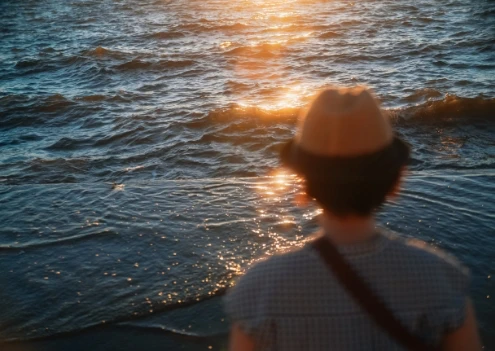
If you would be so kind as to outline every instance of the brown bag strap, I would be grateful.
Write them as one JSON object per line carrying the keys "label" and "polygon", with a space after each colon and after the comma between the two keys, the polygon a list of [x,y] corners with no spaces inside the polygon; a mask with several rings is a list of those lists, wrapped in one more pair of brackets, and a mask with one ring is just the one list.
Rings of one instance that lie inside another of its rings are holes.
{"label": "brown bag strap", "polygon": [[374,321],[378,325],[400,344],[408,350],[415,351],[437,351],[439,350],[427,344],[417,336],[411,333],[383,302],[359,276],[359,275],[349,263],[345,259],[331,242],[326,237],[322,237],[312,242],[312,246],[320,255],[341,284],[354,299],[369,315]]}

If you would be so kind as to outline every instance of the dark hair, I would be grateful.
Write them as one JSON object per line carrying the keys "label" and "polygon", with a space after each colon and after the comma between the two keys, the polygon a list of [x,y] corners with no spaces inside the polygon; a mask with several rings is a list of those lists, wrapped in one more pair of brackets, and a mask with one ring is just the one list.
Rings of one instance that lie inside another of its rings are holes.
{"label": "dark hair", "polygon": [[386,197],[393,189],[397,184],[401,175],[401,168],[396,167],[393,171],[384,173],[379,179],[363,179],[357,182],[341,183],[330,182],[320,179],[313,179],[306,177],[306,191],[309,196],[314,198],[324,209],[339,217],[345,217],[349,215],[368,216],[381,207],[386,201]]}

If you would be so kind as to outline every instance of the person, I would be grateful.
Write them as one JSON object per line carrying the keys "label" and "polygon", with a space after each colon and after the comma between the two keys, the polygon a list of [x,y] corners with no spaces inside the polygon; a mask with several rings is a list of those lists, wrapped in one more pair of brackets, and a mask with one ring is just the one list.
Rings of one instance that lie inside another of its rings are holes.
{"label": "person", "polygon": [[[345,263],[357,273],[357,277],[379,298],[409,335],[434,349],[472,351],[481,349],[476,322],[468,291],[469,282],[467,270],[453,258],[417,240],[407,239],[384,229],[377,229],[374,218],[375,213],[388,198],[397,195],[409,156],[409,147],[393,133],[391,124],[372,93],[364,87],[324,89],[300,115],[295,137],[285,145],[281,153],[281,161],[305,180],[306,193],[322,207],[319,238],[335,248]],[[301,248],[265,259],[252,267],[225,296],[226,311],[232,322],[229,345],[231,351],[271,350],[402,350],[413,349],[402,343],[390,331],[375,323],[381,316],[371,315],[338,279],[312,241]]]}

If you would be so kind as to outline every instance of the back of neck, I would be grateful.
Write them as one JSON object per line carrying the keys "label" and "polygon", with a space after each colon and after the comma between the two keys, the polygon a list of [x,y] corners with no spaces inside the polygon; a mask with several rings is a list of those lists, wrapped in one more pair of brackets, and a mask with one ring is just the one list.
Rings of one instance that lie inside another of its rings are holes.
{"label": "back of neck", "polygon": [[368,240],[375,235],[375,221],[373,216],[362,217],[358,216],[337,217],[325,210],[320,217],[320,224],[324,231],[326,236],[333,242],[336,244],[343,244],[341,245],[363,242]]}

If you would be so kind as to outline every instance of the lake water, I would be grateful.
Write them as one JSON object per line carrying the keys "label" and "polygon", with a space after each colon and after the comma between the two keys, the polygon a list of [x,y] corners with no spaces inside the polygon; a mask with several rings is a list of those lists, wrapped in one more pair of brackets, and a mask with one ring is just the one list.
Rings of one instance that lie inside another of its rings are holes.
{"label": "lake water", "polygon": [[495,5],[493,1],[390,1],[242,0],[43,1],[28,0],[20,2],[0,2],[0,307],[0,340],[13,341],[50,338],[91,330],[160,331],[185,348],[204,349],[205,345],[224,342],[228,324],[221,310],[221,296],[236,276],[257,259],[304,243],[316,225],[317,207],[297,208],[291,201],[300,188],[299,180],[279,169],[278,149],[294,132],[298,110],[318,89],[330,85],[367,85],[374,89],[400,135],[412,145],[413,155],[403,196],[379,215],[380,223],[407,236],[417,237],[456,255],[472,272],[472,293],[486,349],[495,349],[495,286],[494,282],[495,208]]}

